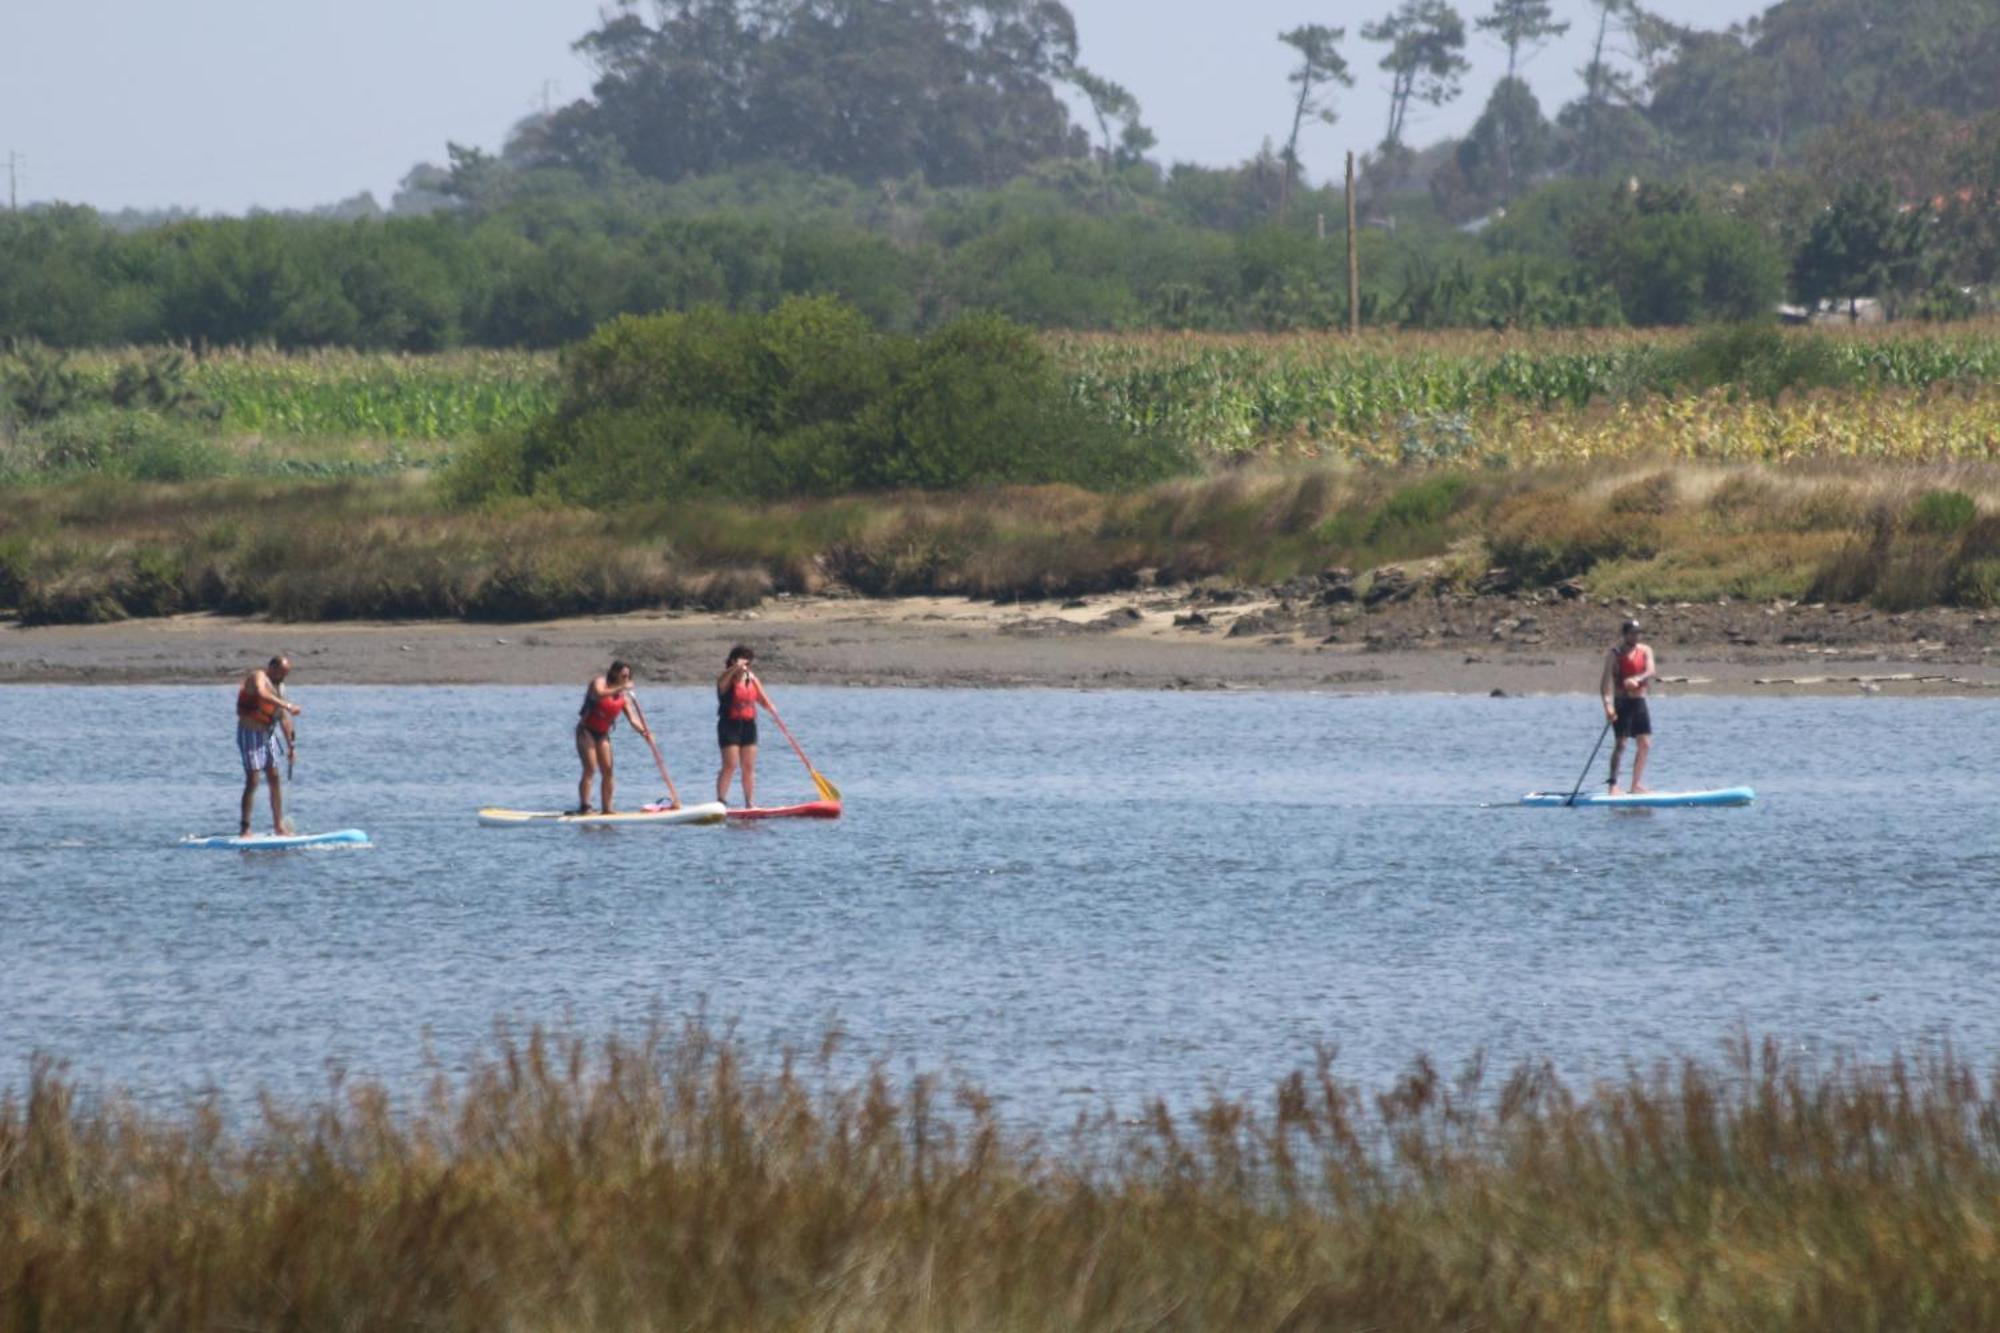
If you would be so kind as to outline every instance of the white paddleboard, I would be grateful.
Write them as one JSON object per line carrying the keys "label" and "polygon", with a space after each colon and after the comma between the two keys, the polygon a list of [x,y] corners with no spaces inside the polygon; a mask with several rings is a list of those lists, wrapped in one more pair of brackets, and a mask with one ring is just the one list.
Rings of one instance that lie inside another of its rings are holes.
{"label": "white paddleboard", "polygon": [[294,835],[188,835],[178,844],[184,848],[253,851],[342,846],[369,846],[371,841],[364,831],[352,828],[322,833]]}
{"label": "white paddleboard", "polygon": [[672,809],[650,809],[609,814],[578,814],[560,811],[527,811],[496,807],[481,808],[478,813],[479,823],[490,827],[509,827],[533,825],[619,826],[632,825],[712,824],[724,822],[728,808],[721,802],[709,802]]}

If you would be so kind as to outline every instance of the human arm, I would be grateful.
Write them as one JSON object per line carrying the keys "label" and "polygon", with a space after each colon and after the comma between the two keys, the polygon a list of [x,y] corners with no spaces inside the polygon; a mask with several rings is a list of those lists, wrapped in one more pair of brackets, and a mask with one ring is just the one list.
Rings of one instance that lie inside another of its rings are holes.
{"label": "human arm", "polygon": [[266,672],[259,670],[252,673],[248,684],[259,703],[274,705],[275,713],[297,715],[303,709],[284,698],[279,687],[272,682]]}
{"label": "human arm", "polygon": [[630,686],[623,687],[630,724],[644,737],[651,741],[652,734],[635,693],[631,692]]}
{"label": "human arm", "polygon": [[1602,668],[1600,679],[1600,693],[1604,710],[1608,719],[1615,717],[1614,691],[1616,651],[1607,652]]}

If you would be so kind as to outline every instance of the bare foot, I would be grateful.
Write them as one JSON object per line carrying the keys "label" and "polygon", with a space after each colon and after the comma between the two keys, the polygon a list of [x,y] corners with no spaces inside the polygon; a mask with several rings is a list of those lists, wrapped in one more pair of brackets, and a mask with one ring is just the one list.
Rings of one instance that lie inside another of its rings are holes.
{"label": "bare foot", "polygon": [[1651,793],[1653,789],[1647,786],[1635,784],[1631,789],[1631,794],[1638,795]]}
{"label": "bare foot", "polygon": [[1615,797],[1626,794],[1615,782],[1607,784],[1607,795]]}

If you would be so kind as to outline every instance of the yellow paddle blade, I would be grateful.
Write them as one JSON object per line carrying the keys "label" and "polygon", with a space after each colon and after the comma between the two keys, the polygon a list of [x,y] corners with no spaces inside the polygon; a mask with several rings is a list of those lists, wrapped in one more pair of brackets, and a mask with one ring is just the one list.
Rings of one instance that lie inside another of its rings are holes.
{"label": "yellow paddle blade", "polygon": [[822,799],[839,804],[842,800],[842,794],[835,785],[816,770],[810,770],[814,783]]}

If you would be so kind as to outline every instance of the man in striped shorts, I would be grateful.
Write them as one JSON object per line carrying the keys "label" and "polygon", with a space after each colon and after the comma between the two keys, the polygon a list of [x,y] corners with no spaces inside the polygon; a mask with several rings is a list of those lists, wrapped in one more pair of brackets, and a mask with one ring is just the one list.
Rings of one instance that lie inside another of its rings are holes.
{"label": "man in striped shorts", "polygon": [[282,654],[271,659],[266,667],[253,670],[241,682],[237,699],[237,745],[245,774],[239,836],[250,837],[254,800],[260,774],[268,779],[274,832],[281,836],[286,832],[277,762],[282,752],[280,733],[285,745],[296,746],[291,718],[303,710],[282,697],[281,687],[291,668],[290,660]]}

